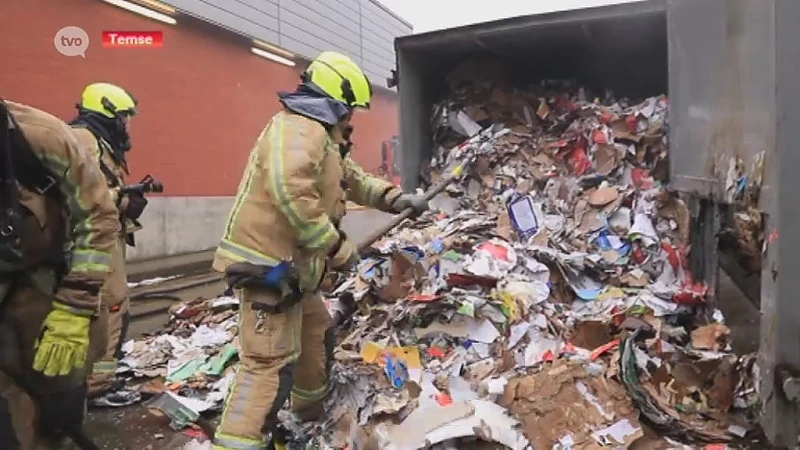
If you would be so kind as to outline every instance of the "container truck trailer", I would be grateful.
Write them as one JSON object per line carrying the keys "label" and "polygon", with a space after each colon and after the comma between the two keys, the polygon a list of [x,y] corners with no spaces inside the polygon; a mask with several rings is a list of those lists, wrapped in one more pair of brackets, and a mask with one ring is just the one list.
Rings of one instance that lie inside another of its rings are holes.
{"label": "container truck trailer", "polygon": [[388,83],[398,87],[400,103],[400,151],[397,155],[406,191],[420,186],[420,168],[432,155],[431,108],[445,89],[445,75],[460,62],[476,56],[490,56],[513,64],[514,76],[528,81],[565,78],[599,90],[610,89],[619,97],[645,97],[667,93],[670,100],[669,138],[670,154],[669,185],[688,199],[692,217],[691,271],[709,285],[710,301],[726,302],[716,296],[720,261],[736,261],[719,253],[719,233],[739,200],[735,193],[747,188],[763,220],[764,243],[758,275],[731,267],[728,273],[760,303],[761,317],[759,358],[762,428],[776,448],[795,448],[800,428],[800,299],[800,240],[792,228],[800,221],[800,51],[800,2],[789,0],[649,0],[629,3],[519,17],[402,37],[395,40],[397,67]]}

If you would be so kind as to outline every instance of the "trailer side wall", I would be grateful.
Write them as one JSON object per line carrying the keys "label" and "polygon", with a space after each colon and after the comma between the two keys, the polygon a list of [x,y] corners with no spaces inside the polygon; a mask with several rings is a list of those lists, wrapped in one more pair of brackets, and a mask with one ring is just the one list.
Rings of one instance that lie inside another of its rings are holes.
{"label": "trailer side wall", "polygon": [[412,189],[419,185],[419,167],[430,156],[432,143],[430,124],[432,105],[442,98],[445,89],[444,76],[461,61],[474,56],[494,56],[518,68],[517,78],[533,82],[548,78],[573,78],[601,93],[607,88],[619,95],[638,97],[667,93],[667,64],[666,7],[663,1],[652,0],[626,4],[522,17],[398,38],[395,42],[398,64],[400,104],[400,158],[404,189]]}

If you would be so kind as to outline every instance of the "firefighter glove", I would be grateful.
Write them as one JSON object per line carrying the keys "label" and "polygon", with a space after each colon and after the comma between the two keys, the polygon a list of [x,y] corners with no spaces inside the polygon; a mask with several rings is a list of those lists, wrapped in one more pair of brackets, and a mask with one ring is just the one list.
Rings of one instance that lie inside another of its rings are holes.
{"label": "firefighter glove", "polygon": [[50,392],[38,402],[37,409],[39,421],[38,426],[39,433],[44,437],[55,440],[66,436],[70,430],[75,430],[83,425],[86,409],[87,385],[83,383],[78,386],[64,391],[56,392]]}
{"label": "firefighter glove", "polygon": [[125,216],[133,220],[138,220],[141,216],[144,210],[148,203],[147,199],[142,194],[136,193],[129,193],[128,198],[127,206],[125,209]]}
{"label": "firefighter glove", "polygon": [[75,369],[79,369],[85,366],[88,353],[90,327],[92,318],[73,311],[68,307],[58,302],[53,302],[53,309],[46,318],[42,326],[42,332],[36,344],[33,369],[42,373],[47,377],[67,375]]}
{"label": "firefighter glove", "polygon": [[403,194],[396,199],[392,205],[392,209],[397,213],[401,213],[408,208],[412,208],[415,215],[418,215],[423,213],[429,209],[429,204],[427,198],[423,195],[407,194]]}
{"label": "firefighter glove", "polygon": [[330,265],[333,270],[344,272],[352,270],[356,268],[361,259],[355,244],[350,241],[344,233],[341,233],[340,241],[336,250],[331,257]]}

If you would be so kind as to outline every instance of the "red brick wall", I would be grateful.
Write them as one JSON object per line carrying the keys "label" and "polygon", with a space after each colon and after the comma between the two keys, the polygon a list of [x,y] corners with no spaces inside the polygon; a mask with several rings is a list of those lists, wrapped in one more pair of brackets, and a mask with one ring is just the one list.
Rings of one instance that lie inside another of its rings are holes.
{"label": "red brick wall", "polygon": [[[83,87],[90,82],[105,81],[121,85],[132,92],[140,102],[140,115],[133,120],[131,130],[133,146],[129,159],[134,179],[150,173],[163,181],[168,196],[234,196],[249,151],[259,132],[279,107],[275,91],[292,89],[298,81],[299,68],[291,68],[251,54],[247,40],[198,21],[179,17],[175,26],[160,23],[96,0],[26,0],[5,2],[0,9],[0,97],[34,105],[67,120],[73,116],[75,104]],[[396,99],[385,93],[376,93],[371,112],[358,114],[355,120],[355,158],[370,172],[380,165],[380,144],[397,133]],[[142,31],[159,30],[164,31],[164,47],[157,49],[105,49],[100,45],[102,32],[116,30]],[[70,25],[79,26],[89,33],[90,43],[85,58],[61,56],[54,48],[53,38],[58,29]]]}

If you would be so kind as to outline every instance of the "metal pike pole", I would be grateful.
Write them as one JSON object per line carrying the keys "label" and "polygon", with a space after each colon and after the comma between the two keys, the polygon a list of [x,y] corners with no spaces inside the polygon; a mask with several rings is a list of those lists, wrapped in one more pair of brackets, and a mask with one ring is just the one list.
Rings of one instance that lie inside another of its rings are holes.
{"label": "metal pike pole", "polygon": [[[362,254],[376,242],[390,232],[405,220],[412,216],[414,210],[410,207],[394,217],[390,222],[371,233],[357,245],[358,253]],[[430,188],[425,194],[425,198],[429,201],[445,190],[450,184],[461,176],[465,163],[461,163],[452,170],[450,176]]]}
{"label": "metal pike pole", "polygon": [[[425,198],[430,201],[456,180],[460,179],[466,166],[475,160],[476,152],[481,145],[483,143],[494,138],[500,134],[492,132],[493,128],[490,127],[483,130],[466,141],[451,150],[463,149],[464,153],[460,156],[459,161],[449,172],[446,178],[433,186],[425,193]],[[412,208],[408,208],[393,218],[389,223],[369,234],[357,247],[359,254],[361,254],[377,241],[395,228],[414,213]],[[504,133],[511,130],[504,130],[498,133],[506,134]]]}
{"label": "metal pike pole", "polygon": [[[367,250],[377,241],[389,233],[404,221],[412,216],[414,209],[409,207],[397,215],[393,217],[391,221],[371,233],[357,245],[357,252],[362,255]],[[425,194],[425,198],[429,201],[445,190],[448,186],[461,177],[465,166],[471,159],[466,157],[465,161],[459,164],[452,169],[449,176],[430,188]],[[345,292],[339,296],[339,302],[344,307],[342,312],[334,317],[334,326],[338,328],[345,324],[353,315],[358,309],[356,302],[351,292]]]}

